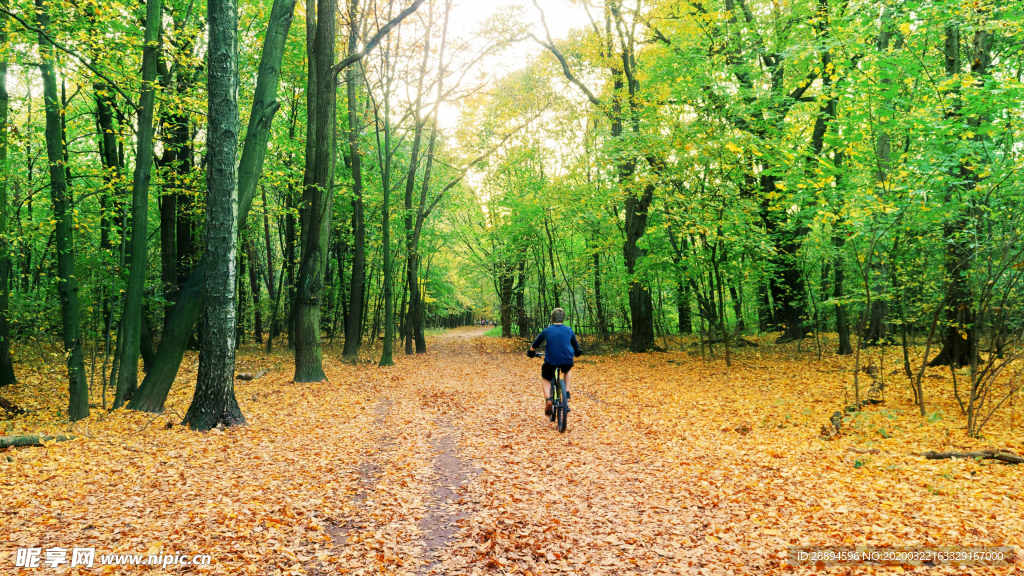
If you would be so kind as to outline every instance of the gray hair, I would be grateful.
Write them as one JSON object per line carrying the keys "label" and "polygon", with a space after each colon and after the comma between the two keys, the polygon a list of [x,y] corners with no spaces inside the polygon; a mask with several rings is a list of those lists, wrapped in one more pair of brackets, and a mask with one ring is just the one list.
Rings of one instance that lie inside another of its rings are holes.
{"label": "gray hair", "polygon": [[564,320],[566,315],[564,310],[560,306],[551,312],[550,319],[552,323],[562,323]]}

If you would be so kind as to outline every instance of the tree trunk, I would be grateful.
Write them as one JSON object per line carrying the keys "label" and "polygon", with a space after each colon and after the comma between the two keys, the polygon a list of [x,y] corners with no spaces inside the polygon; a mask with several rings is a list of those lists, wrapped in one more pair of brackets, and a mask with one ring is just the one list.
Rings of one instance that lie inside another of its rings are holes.
{"label": "tree trunk", "polygon": [[682,279],[677,282],[676,299],[679,334],[688,334],[692,333],[692,320],[690,306],[690,299],[689,290]]}
{"label": "tree trunk", "polygon": [[284,228],[285,232],[285,251],[287,286],[287,299],[286,303],[287,309],[286,329],[288,336],[288,344],[290,348],[294,348],[295,330],[295,318],[296,284],[295,279],[297,258],[296,253],[298,234],[296,227],[296,219],[294,215],[295,203],[295,193],[293,185],[289,183],[287,188],[285,202],[286,211]]}
{"label": "tree trunk", "polygon": [[[295,0],[274,0],[260,63],[253,103],[238,171],[238,228],[242,225],[250,209],[260,175],[269,137],[271,121],[279,106],[276,100],[276,96],[285,43],[295,7]],[[172,310],[153,368],[147,375],[128,408],[150,412],[161,412],[200,312],[203,297],[202,284],[205,273],[205,263],[201,258],[188,277]],[[179,254],[181,246],[179,235]]]}
{"label": "tree trunk", "polygon": [[196,389],[192,402],[182,422],[196,430],[208,430],[218,425],[229,426],[242,425],[246,423],[236,399],[234,388],[236,308],[235,299],[238,217],[238,183],[237,146],[239,135],[238,86],[237,0],[208,0],[209,55],[208,63],[209,124],[207,130],[207,154],[206,253],[203,259],[207,262],[204,283],[203,328]]}
{"label": "tree trunk", "polygon": [[[103,182],[107,189],[99,195],[100,211],[100,249],[110,255],[114,249],[111,233],[117,222],[117,215],[120,211],[122,203],[119,197],[121,176],[118,155],[118,136],[115,130],[112,107],[113,100],[109,93],[110,89],[104,82],[96,81],[93,85],[97,125],[99,130],[98,147],[103,168]],[[114,295],[105,292],[102,297],[103,334],[108,337],[112,323]],[[31,182],[32,172],[30,164],[28,177]],[[29,122],[31,122],[31,108],[29,108]],[[26,264],[32,254],[27,254]]]}
{"label": "tree trunk", "polygon": [[[404,322],[405,332],[405,353],[411,355],[414,350],[415,330],[414,325],[415,305],[418,295],[418,271],[415,242],[413,198],[416,184],[416,176],[419,166],[419,158],[425,121],[421,116],[423,89],[427,64],[430,53],[430,31],[424,37],[423,56],[419,73],[416,97],[412,105],[414,125],[413,136],[409,152],[409,167],[406,177],[404,204],[405,214],[404,218],[407,262],[407,282],[410,292],[410,304],[408,314]],[[427,30],[433,26],[433,4],[428,17]],[[383,233],[388,234],[387,228]]]}
{"label": "tree trunk", "polygon": [[58,98],[53,49],[43,32],[50,33],[50,18],[47,6],[40,0],[36,0],[36,18],[41,31],[39,35],[40,67],[43,84],[43,93],[46,111],[45,137],[50,178],[50,187],[54,218],[56,222],[57,263],[58,267],[57,288],[61,309],[63,340],[69,380],[69,420],[75,421],[89,416],[88,387],[84,365],[79,312],[78,281],[75,274],[74,217],[72,202],[67,189],[66,174],[63,164],[63,144],[61,136],[61,106]]}
{"label": "tree trunk", "polygon": [[604,309],[602,291],[601,264],[600,254],[596,250],[593,256],[594,284],[596,314],[598,327],[598,333],[602,341],[607,341],[609,337],[609,329]]}
{"label": "tree trunk", "polygon": [[[361,126],[356,87],[358,76],[354,67],[350,67],[346,72],[346,87],[348,122],[349,126],[348,138],[353,184],[352,195],[353,255],[349,291],[349,313],[346,318],[343,358],[352,362],[357,357],[363,325],[362,321],[365,295],[365,228],[363,206],[363,187],[359,141]],[[358,0],[351,0],[349,10],[349,21],[350,25],[348,47],[350,57],[358,48],[359,19]]]}
{"label": "tree trunk", "polygon": [[[234,300],[236,304],[235,321],[235,341],[236,348],[245,343],[246,339],[245,320],[245,309],[246,295],[243,291],[246,289],[245,282],[247,276],[248,260],[240,253],[236,251],[235,290],[235,296]],[[203,328],[200,326],[200,334],[203,335]]]}
{"label": "tree trunk", "polygon": [[516,308],[518,335],[523,338],[530,338],[529,324],[525,306],[525,290],[527,279],[525,268],[525,257],[519,260],[517,273],[518,277],[515,290]]}
{"label": "tree trunk", "polygon": [[[269,298],[276,301],[274,269],[274,253],[271,238],[269,214],[269,206],[267,200],[265,189],[262,189],[262,197],[264,210],[263,219],[263,228],[265,245],[266,265],[266,273],[264,276]],[[272,319],[271,324],[275,323]]]}
{"label": "tree trunk", "polygon": [[503,339],[512,337],[512,302],[514,283],[514,275],[511,266],[500,262],[498,277],[498,288],[500,304],[500,318]]}
{"label": "tree trunk", "polygon": [[[432,207],[440,197],[435,198],[429,207],[427,206],[436,144],[438,133],[438,118],[440,105],[444,98],[445,58],[450,11],[452,2],[448,0],[445,5],[445,14],[438,58],[438,71],[436,96],[431,116],[432,120],[430,137],[422,180],[419,201],[415,213],[415,224],[408,230],[411,219],[407,219],[407,233],[412,235],[408,247],[409,274],[411,291],[410,308],[411,333],[415,340],[415,349],[417,354],[423,354],[427,352],[423,324],[423,313],[424,305],[419,282],[419,267],[422,257],[418,249],[424,223]],[[429,45],[425,49],[423,65],[423,73],[425,76]],[[407,190],[407,205],[411,210],[411,185]],[[433,28],[433,10],[431,6],[429,20]],[[421,87],[418,93],[418,101],[422,93],[422,75]]]}
{"label": "tree trunk", "polygon": [[[379,366],[394,366],[393,355],[394,327],[393,298],[393,285],[390,230],[390,206],[392,163],[392,131],[390,119],[391,89],[392,85],[390,43],[383,55],[384,63],[384,73],[386,77],[383,98],[384,115],[383,122],[384,132],[382,184],[382,231],[383,277],[382,281],[384,304],[384,341]],[[376,328],[373,337],[377,337]]]}
{"label": "tree trunk", "polygon": [[631,195],[626,199],[625,205],[626,211],[625,226],[626,238],[624,246],[624,253],[629,285],[628,289],[631,331],[630,350],[634,352],[646,352],[654,346],[653,317],[653,302],[648,288],[636,277],[638,263],[642,260],[647,251],[637,244],[646,230],[648,210],[653,199],[654,185],[647,185],[642,196],[638,198]]}
{"label": "tree trunk", "polygon": [[736,330],[737,334],[742,334],[745,330],[745,323],[742,310],[742,299],[735,285],[729,285],[729,291],[732,302],[734,312],[736,319]]}
{"label": "tree trunk", "polygon": [[[781,329],[783,333],[779,338],[780,342],[800,340],[807,334],[803,322],[805,310],[801,297],[804,293],[803,277],[795,262],[796,254],[800,246],[797,237],[791,233],[778,231],[778,224],[773,217],[768,217],[769,224],[768,229],[779,238],[780,250],[772,256],[773,268],[778,271],[778,276],[770,279],[769,288],[774,307],[771,323],[772,328]],[[768,180],[775,180],[769,176]]]}
{"label": "tree trunk", "polygon": [[550,267],[552,272],[551,277],[550,289],[551,293],[551,300],[556,308],[561,307],[560,300],[560,292],[557,279],[557,271],[553,254],[554,242],[549,228],[547,215],[545,215],[543,222],[544,228],[548,241],[547,246],[547,250]]}
{"label": "tree trunk", "polygon": [[872,301],[867,331],[863,336],[867,345],[884,345],[892,343],[891,333],[887,322],[888,304],[885,300],[878,299]]}
{"label": "tree trunk", "polygon": [[[164,318],[164,324],[165,330],[169,319],[173,303],[177,298],[178,288],[176,227],[178,206],[178,195],[173,192],[169,193],[165,192],[158,197],[160,220],[161,263],[161,278],[165,303]],[[167,152],[165,148],[165,157]]]}
{"label": "tree trunk", "polygon": [[254,321],[254,339],[256,343],[263,343],[262,311],[260,305],[260,286],[258,269],[259,265],[259,259],[252,241],[249,238],[246,242],[247,253],[247,257],[249,265],[249,277],[251,293],[252,293]]}
{"label": "tree trunk", "polygon": [[[974,358],[977,337],[974,325],[977,313],[974,307],[968,279],[971,262],[970,240],[964,232],[968,225],[968,212],[971,201],[966,200],[968,207],[953,216],[943,224],[943,238],[946,249],[944,264],[946,283],[946,327],[941,351],[928,365],[933,366],[947,365],[954,367],[969,366]],[[981,82],[991,61],[991,33],[980,30],[975,34],[971,62],[971,71],[976,83]],[[956,24],[949,24],[946,28],[944,52],[947,77],[953,78],[960,73],[960,31]],[[957,179],[963,182],[961,192],[965,195],[973,190],[978,178],[974,170],[964,160],[960,165]],[[949,186],[944,201],[948,205],[954,202],[954,186]],[[957,119],[961,116],[961,103],[957,101],[949,115]],[[976,129],[982,120],[976,113],[968,119],[968,124]]]}
{"label": "tree trunk", "polygon": [[[836,326],[839,342],[838,355],[849,355],[853,353],[850,337],[850,329],[846,306],[842,304],[836,304]],[[844,292],[845,270],[841,259],[836,260],[834,272],[834,281],[833,298],[838,301],[844,297]],[[833,238],[834,245],[840,250],[844,242],[843,238],[838,235]]]}
{"label": "tree trunk", "polygon": [[[0,387],[16,383],[10,349],[9,298],[11,287],[11,248],[8,239],[8,181],[9,177],[7,166],[9,98],[6,84],[8,64],[6,58],[0,57]],[[0,46],[7,46],[7,16],[3,13],[0,17]],[[9,4],[8,0],[4,0],[0,5],[6,10]]]}
{"label": "tree trunk", "polygon": [[154,156],[154,140],[155,128],[153,123],[157,73],[157,60],[160,50],[160,37],[162,17],[162,0],[148,0],[147,5],[146,27],[144,35],[142,83],[139,105],[136,156],[136,165],[133,178],[131,242],[129,275],[122,323],[118,336],[120,353],[113,408],[118,409],[134,395],[137,385],[141,335],[143,294],[147,270],[148,210],[149,187]]}
{"label": "tree trunk", "polygon": [[143,371],[148,373],[154,363],[156,355],[151,327],[146,312],[146,307],[144,307],[141,315],[140,336],[140,352],[143,362]]}
{"label": "tree trunk", "polygon": [[322,364],[320,332],[325,270],[328,259],[329,235],[333,203],[333,185],[335,162],[336,79],[332,69],[335,59],[336,28],[335,23],[336,3],[328,0],[318,0],[316,10],[307,10],[306,19],[308,63],[307,112],[307,152],[300,222],[301,236],[299,269],[296,287],[295,316],[295,382],[317,382],[326,379]]}

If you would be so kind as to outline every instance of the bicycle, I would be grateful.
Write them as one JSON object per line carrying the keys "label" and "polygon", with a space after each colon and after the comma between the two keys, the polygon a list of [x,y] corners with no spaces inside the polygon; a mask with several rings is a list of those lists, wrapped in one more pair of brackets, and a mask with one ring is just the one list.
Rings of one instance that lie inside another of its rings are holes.
{"label": "bicycle", "polygon": [[[551,384],[552,412],[550,418],[551,422],[556,422],[558,430],[561,434],[565,432],[567,425],[567,415],[570,411],[568,404],[570,397],[570,393],[565,387],[565,381],[560,378],[561,374],[559,369],[556,365]],[[543,360],[545,355],[538,352],[537,357]]]}

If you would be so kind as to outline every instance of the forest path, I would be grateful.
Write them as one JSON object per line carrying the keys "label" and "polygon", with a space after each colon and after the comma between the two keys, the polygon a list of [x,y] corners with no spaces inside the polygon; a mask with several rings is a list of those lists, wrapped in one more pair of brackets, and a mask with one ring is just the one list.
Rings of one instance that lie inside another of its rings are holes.
{"label": "forest path", "polygon": [[649,431],[621,421],[622,405],[600,400],[601,391],[591,389],[592,368],[586,360],[579,365],[567,433],[561,435],[544,415],[538,380],[540,361],[526,358],[522,350],[506,351],[510,343],[481,336],[485,330],[474,327],[450,331],[431,340],[428,355],[399,359],[399,365],[382,371],[382,378],[372,383],[372,394],[389,407],[381,427],[373,467],[379,472],[375,482],[356,507],[359,518],[348,520],[353,538],[331,552],[339,555],[338,567],[371,573],[389,571],[400,574],[529,573],[599,574],[604,573],[685,573],[702,568],[703,547],[693,544],[713,518],[700,500],[687,492],[686,485],[665,474],[668,464],[652,456],[645,438]]}
{"label": "forest path", "polygon": [[[849,386],[846,358],[818,363],[791,350],[745,350],[739,366],[685,352],[585,356],[577,363],[568,432],[560,435],[543,413],[538,381],[540,360],[525,358],[523,341],[483,337],[475,326],[431,338],[427,355],[397,356],[396,367],[343,363],[331,352],[324,356],[329,382],[295,385],[290,351],[242,354],[240,368],[271,370],[263,378],[236,382],[236,395],[250,425],[201,433],[177,425],[194,389],[197,356],[188,355],[163,417],[123,410],[97,414],[73,426],[46,419],[68,403],[51,384],[57,365],[46,366],[6,390],[18,403],[37,410],[4,423],[9,433],[75,434],[76,440],[5,451],[0,461],[0,574],[12,573],[14,549],[93,546],[98,554],[210,553],[212,574],[292,575],[618,574],[813,574],[815,568],[784,568],[787,545],[1002,546],[1019,544],[1024,528],[1024,467],[975,460],[933,461],[919,455],[926,450],[970,450],[992,444],[959,436],[951,393],[934,417],[925,420],[896,389],[884,403],[848,419],[838,440],[821,440],[819,430],[841,403]],[[941,368],[928,375],[934,405],[939,402]],[[916,573],[964,574],[965,569],[918,567]],[[1018,573],[1011,566],[971,571],[984,575]],[[1000,446],[1016,449],[1020,431],[1011,429]],[[190,567],[175,567],[170,573],[194,573]]]}

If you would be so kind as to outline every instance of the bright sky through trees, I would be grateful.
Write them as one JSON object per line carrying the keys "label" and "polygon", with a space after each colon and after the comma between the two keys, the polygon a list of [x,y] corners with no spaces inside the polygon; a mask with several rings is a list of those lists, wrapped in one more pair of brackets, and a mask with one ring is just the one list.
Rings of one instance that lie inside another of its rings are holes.
{"label": "bright sky through trees", "polygon": [[[535,34],[543,37],[543,30],[537,10],[530,1],[509,2],[505,0],[464,0],[452,8],[451,33],[463,37],[470,37],[479,32],[489,19],[506,10],[518,10]],[[586,13],[577,3],[566,0],[548,0],[541,3],[546,15],[548,26],[553,38],[564,38],[571,29],[585,27],[589,22]],[[527,38],[511,46],[481,63],[480,69],[497,77],[523,67],[527,61],[545,50],[531,39]],[[441,108],[439,124],[446,129],[453,128],[458,124],[459,110],[457,105],[446,103]]]}

